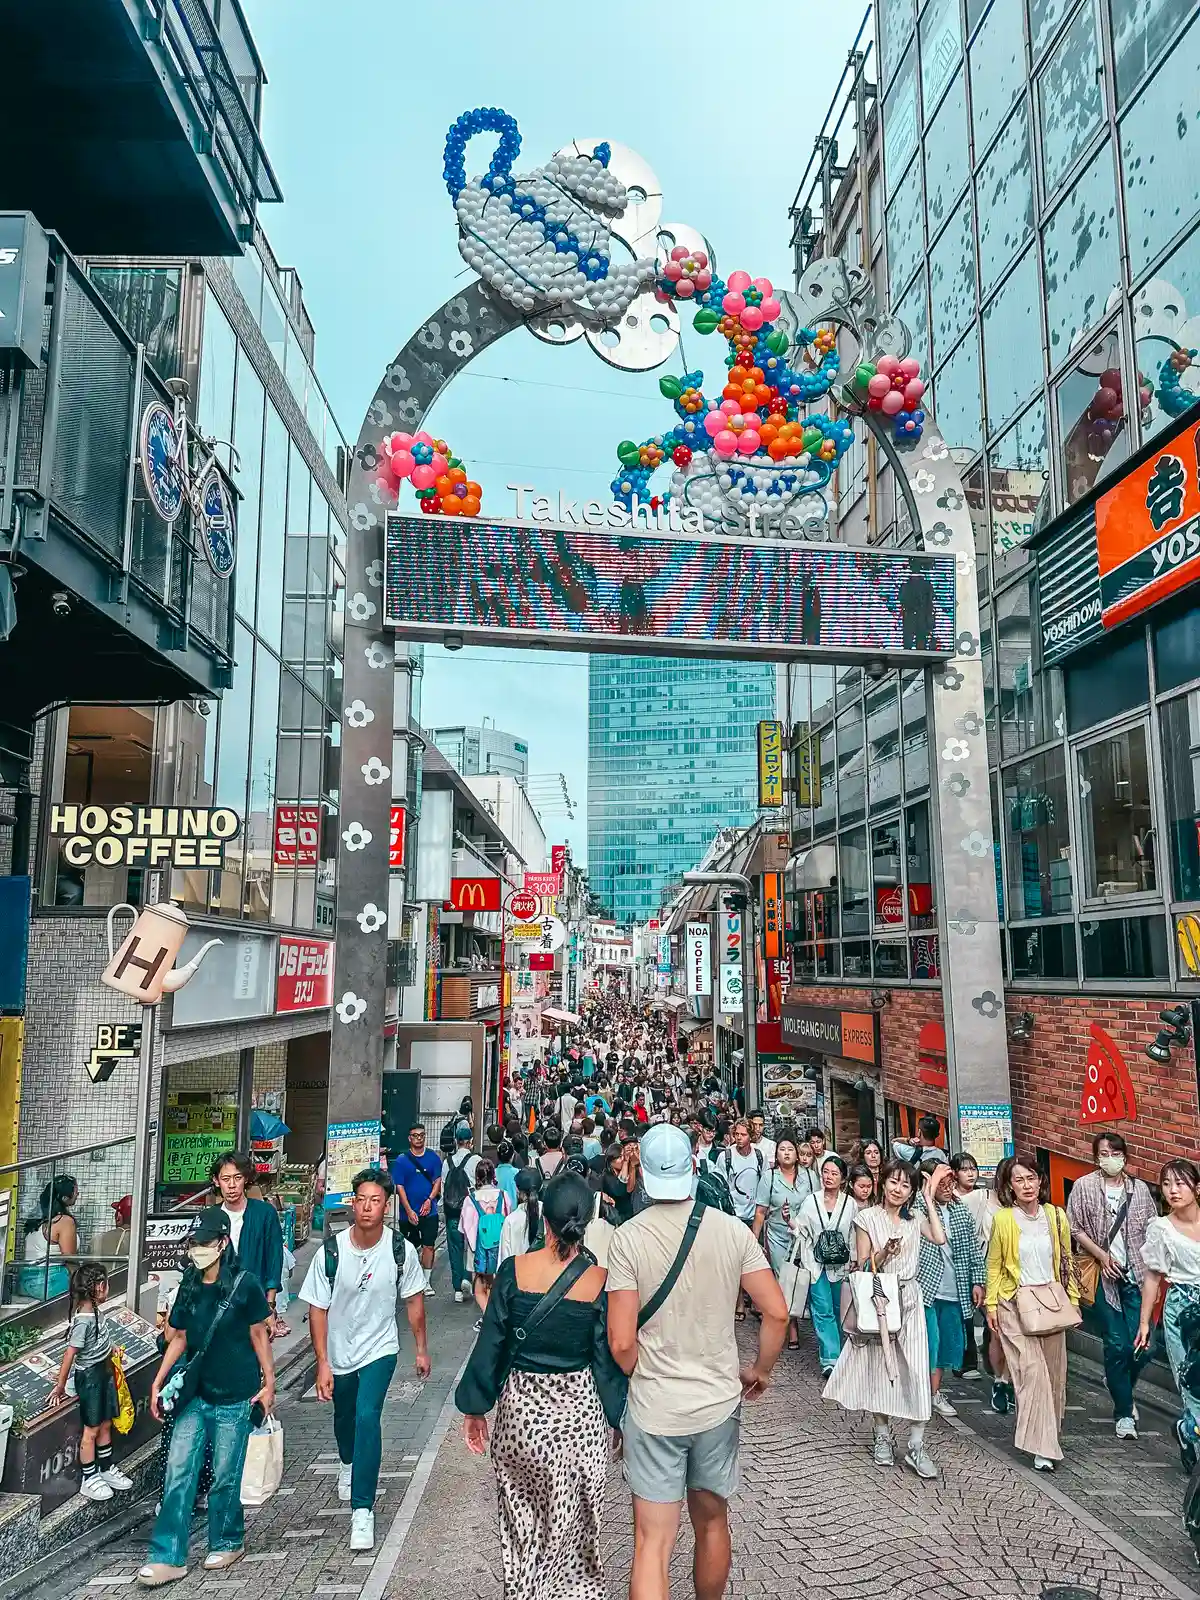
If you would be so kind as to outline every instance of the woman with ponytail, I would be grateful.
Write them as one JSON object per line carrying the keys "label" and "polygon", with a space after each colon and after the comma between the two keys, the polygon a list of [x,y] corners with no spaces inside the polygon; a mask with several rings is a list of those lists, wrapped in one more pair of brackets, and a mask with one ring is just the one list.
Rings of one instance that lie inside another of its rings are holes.
{"label": "woman with ponytail", "polygon": [[505,1597],[510,1600],[569,1594],[576,1600],[604,1600],[606,1590],[600,1555],[600,1523],[607,1475],[608,1429],[620,1427],[628,1383],[611,1356],[607,1340],[605,1274],[582,1244],[593,1215],[594,1197],[586,1180],[567,1170],[548,1182],[542,1205],[546,1247],[505,1260],[498,1271],[479,1337],[455,1396],[469,1450],[484,1455],[489,1445],[488,1413],[496,1407],[490,1450],[498,1486]]}
{"label": "woman with ponytail", "polygon": [[535,1166],[518,1169],[516,1180],[517,1204],[505,1221],[502,1229],[499,1250],[498,1264],[502,1265],[506,1260],[526,1253],[537,1246],[544,1237],[539,1196],[543,1186],[541,1174]]}

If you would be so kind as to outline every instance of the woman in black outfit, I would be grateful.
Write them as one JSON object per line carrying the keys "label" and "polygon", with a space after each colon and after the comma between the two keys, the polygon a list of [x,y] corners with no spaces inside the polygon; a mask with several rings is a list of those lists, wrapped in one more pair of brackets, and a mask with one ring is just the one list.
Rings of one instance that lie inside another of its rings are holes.
{"label": "woman in black outfit", "polygon": [[489,1440],[487,1413],[497,1407],[491,1445],[498,1490],[505,1600],[536,1600],[570,1593],[572,1600],[604,1600],[605,1586],[598,1542],[608,1463],[608,1426],[617,1430],[624,1410],[627,1381],[613,1360],[607,1344],[605,1274],[581,1245],[594,1205],[587,1181],[568,1171],[551,1180],[542,1195],[546,1249],[508,1259],[499,1268],[477,1343],[455,1394],[456,1406],[465,1415],[464,1436],[473,1453],[484,1454]]}

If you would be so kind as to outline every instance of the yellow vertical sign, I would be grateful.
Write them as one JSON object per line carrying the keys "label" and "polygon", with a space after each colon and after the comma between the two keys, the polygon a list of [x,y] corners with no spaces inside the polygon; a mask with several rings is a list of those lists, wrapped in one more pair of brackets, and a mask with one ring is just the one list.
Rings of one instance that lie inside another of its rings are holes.
{"label": "yellow vertical sign", "polygon": [[766,720],[758,722],[758,807],[781,807],[784,803],[783,760],[783,736],[782,723],[777,720]]}
{"label": "yellow vertical sign", "polygon": [[795,747],[797,790],[797,802],[803,806],[821,806],[821,751],[820,732],[815,732],[802,737]]}
{"label": "yellow vertical sign", "polygon": [[[12,1164],[17,1160],[19,1105],[20,1101],[24,1021],[22,1017],[2,1017],[0,1021],[0,1165]],[[17,1196],[17,1175],[11,1172],[0,1179],[0,1192],[8,1191],[9,1221],[5,1242],[5,1259],[13,1260],[15,1251],[16,1229],[14,1225]]]}

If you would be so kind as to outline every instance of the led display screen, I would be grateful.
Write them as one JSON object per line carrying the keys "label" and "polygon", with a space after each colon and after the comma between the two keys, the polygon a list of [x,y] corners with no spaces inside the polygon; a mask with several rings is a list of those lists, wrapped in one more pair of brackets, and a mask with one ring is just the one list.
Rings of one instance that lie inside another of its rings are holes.
{"label": "led display screen", "polygon": [[926,659],[952,654],[955,635],[955,561],[953,555],[910,553],[775,541],[709,538],[461,518],[391,515],[387,522],[385,623],[405,637],[443,642],[448,635],[470,644],[537,643],[563,649],[655,655],[720,654],[745,657]]}

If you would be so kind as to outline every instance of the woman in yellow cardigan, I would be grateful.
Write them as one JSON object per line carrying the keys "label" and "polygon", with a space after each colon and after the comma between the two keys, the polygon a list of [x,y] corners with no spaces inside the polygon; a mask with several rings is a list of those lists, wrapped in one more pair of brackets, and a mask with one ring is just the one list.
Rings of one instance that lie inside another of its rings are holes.
{"label": "woman in yellow cardigan", "polygon": [[1062,1284],[1072,1304],[1077,1306],[1079,1295],[1070,1245],[1070,1228],[1064,1211],[1048,1203],[1048,1183],[1032,1158],[1022,1155],[1005,1159],[996,1172],[996,1192],[1002,1208],[995,1217],[988,1253],[986,1312],[988,1326],[1000,1338],[1017,1399],[1016,1447],[1033,1454],[1035,1470],[1052,1471],[1063,1455],[1058,1430],[1066,1410],[1066,1331],[1033,1336],[1023,1330],[1015,1301],[1020,1287]]}

